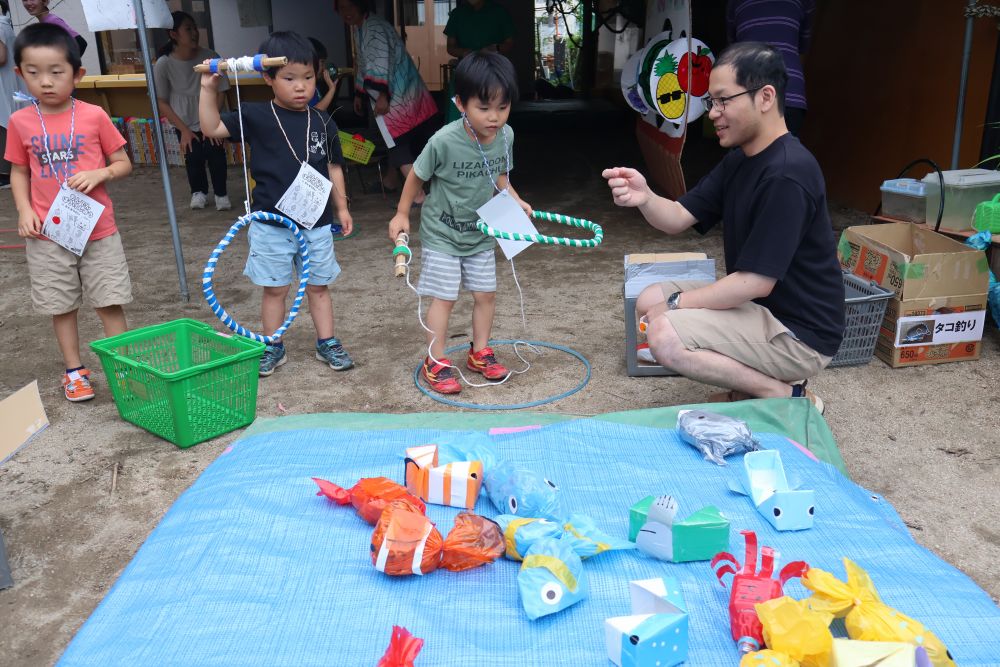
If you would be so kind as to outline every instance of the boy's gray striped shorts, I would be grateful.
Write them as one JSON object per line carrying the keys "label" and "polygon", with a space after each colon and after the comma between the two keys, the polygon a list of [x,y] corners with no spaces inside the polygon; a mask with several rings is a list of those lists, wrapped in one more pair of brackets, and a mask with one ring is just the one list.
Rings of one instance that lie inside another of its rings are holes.
{"label": "boy's gray striped shorts", "polygon": [[469,256],[455,256],[425,248],[421,249],[421,271],[418,283],[419,294],[449,301],[457,301],[460,284],[466,290],[478,292],[496,292],[496,276],[495,249],[486,250]]}

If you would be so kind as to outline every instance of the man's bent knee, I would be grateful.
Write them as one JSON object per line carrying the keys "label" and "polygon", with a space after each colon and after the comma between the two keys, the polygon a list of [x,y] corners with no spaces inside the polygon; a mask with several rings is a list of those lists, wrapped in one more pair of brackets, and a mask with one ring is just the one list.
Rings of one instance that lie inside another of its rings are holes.
{"label": "man's bent knee", "polygon": [[647,341],[655,358],[660,364],[670,367],[687,349],[666,315],[661,315],[650,320],[647,330]]}

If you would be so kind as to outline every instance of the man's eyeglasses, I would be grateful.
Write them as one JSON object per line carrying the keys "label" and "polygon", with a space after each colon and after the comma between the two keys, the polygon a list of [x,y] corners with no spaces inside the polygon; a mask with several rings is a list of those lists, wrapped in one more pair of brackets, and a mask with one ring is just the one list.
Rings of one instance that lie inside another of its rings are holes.
{"label": "man's eyeglasses", "polygon": [[709,97],[703,98],[703,102],[707,111],[711,111],[714,109],[721,111],[725,111],[727,103],[735,98],[748,94],[754,93],[764,87],[763,85],[726,97],[714,98]]}

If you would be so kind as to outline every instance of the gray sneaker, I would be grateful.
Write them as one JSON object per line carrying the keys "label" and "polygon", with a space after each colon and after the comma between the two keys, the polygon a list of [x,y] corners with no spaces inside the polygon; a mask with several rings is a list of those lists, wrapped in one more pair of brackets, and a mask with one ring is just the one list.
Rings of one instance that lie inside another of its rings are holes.
{"label": "gray sneaker", "polygon": [[332,338],[322,344],[317,344],[316,351],[316,358],[327,363],[332,370],[341,371],[351,368],[354,364],[349,354],[344,348],[338,338]]}
{"label": "gray sneaker", "polygon": [[286,363],[287,359],[286,352],[284,346],[279,346],[267,345],[259,364],[259,376],[265,377],[273,374],[276,368]]}

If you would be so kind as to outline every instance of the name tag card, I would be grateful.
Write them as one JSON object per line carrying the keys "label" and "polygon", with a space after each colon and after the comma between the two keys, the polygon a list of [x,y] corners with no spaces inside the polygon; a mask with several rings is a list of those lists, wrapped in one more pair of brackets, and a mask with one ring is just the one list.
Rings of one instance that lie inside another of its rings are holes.
{"label": "name tag card", "polygon": [[[537,230],[527,215],[514,198],[506,192],[502,192],[493,197],[476,211],[491,228],[509,233],[538,234]],[[513,241],[498,238],[497,241],[507,259],[510,260],[534,243],[527,241]]]}
{"label": "name tag card", "polygon": [[87,243],[106,206],[87,195],[62,185],[43,223],[42,232],[46,237],[78,256],[82,256]]}
{"label": "name tag card", "polygon": [[312,229],[326,208],[332,187],[332,182],[307,163],[302,163],[300,170],[293,182],[278,201],[276,205],[277,210],[307,229]]}

